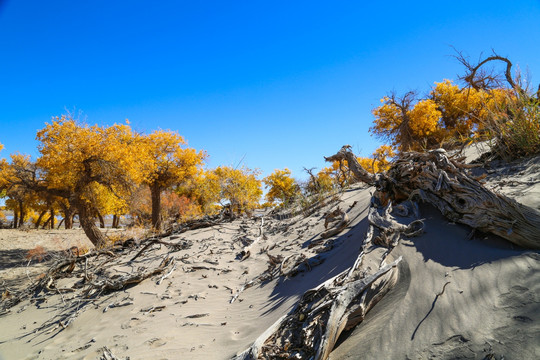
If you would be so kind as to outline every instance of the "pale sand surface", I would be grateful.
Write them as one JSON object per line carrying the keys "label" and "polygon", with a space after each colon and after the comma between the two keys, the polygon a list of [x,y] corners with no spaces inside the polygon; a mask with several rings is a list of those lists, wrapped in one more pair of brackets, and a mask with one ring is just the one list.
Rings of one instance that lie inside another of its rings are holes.
{"label": "pale sand surface", "polygon": [[[266,270],[268,257],[258,250],[275,244],[269,254],[286,256],[295,253],[304,253],[309,257],[317,255],[305,246],[324,230],[323,209],[306,218],[300,215],[286,220],[267,219],[264,229],[266,236],[256,243],[248,259],[241,261],[236,257],[243,247],[239,239],[243,237],[257,238],[261,219],[246,219],[181,234],[163,240],[174,241],[190,240],[195,243],[190,249],[173,252],[174,257],[184,259],[170,277],[158,286],[155,281],[147,280],[136,286],[104,297],[88,308],[66,329],[58,333],[54,331],[48,334],[33,333],[34,329],[53,317],[62,303],[62,298],[56,294],[38,305],[24,302],[14,307],[11,313],[1,318],[0,341],[0,352],[7,359],[40,359],[77,358],[90,359],[100,358],[102,346],[108,346],[119,358],[142,359],[227,359],[246,348],[268,327],[288,311],[302,293],[351,266],[357,256],[367,224],[366,215],[370,197],[369,188],[345,191],[340,207],[347,207],[358,201],[349,213],[352,221],[348,229],[337,239],[335,248],[324,254],[329,256],[328,260],[309,271],[288,279],[279,278],[265,284],[245,289],[234,303],[229,304],[233,294],[247,282]],[[160,261],[165,252],[165,247],[151,258],[142,256],[137,266],[147,266],[152,262]],[[106,305],[127,297],[134,302],[130,306],[114,308],[102,312]],[[164,304],[166,309],[146,314],[140,310]],[[195,266],[204,266],[218,270],[189,270]],[[70,282],[57,287],[70,287]]]}
{"label": "pale sand surface", "polygon": [[[540,359],[540,256],[537,252],[514,249],[511,244],[491,236],[467,239],[470,231],[467,227],[449,223],[432,207],[422,207],[421,212],[427,219],[424,236],[404,241],[394,250],[393,256],[403,256],[397,285],[377,304],[367,317],[332,354],[331,359],[483,359],[492,353],[496,359]],[[438,297],[446,285],[445,291]]]}
{"label": "pale sand surface", "polygon": [[[336,208],[336,203],[305,217],[300,215],[283,221],[265,217],[264,236],[255,244],[248,259],[241,262],[237,256],[242,249],[242,239],[257,239],[261,218],[246,219],[172,236],[164,240],[172,242],[194,241],[191,248],[170,253],[178,260],[177,269],[158,286],[155,280],[161,276],[152,277],[133,287],[101,297],[90,305],[64,330],[55,329],[47,334],[33,331],[57,315],[71,294],[53,295],[40,302],[23,301],[8,314],[0,317],[0,359],[99,359],[105,345],[120,359],[227,359],[244,350],[274,322],[289,311],[301,294],[353,265],[358,254],[368,225],[366,217],[372,189],[358,186],[343,193],[339,206],[347,211],[352,220],[347,229],[334,238],[334,249],[320,254],[327,257],[323,263],[291,278],[280,278],[248,288],[231,304],[232,297],[245,283],[262,273],[268,266],[268,256],[259,250],[276,245],[267,253],[285,256],[301,252],[309,258],[317,254],[306,246],[319,238],[324,228],[323,212]],[[366,320],[343,337],[330,359],[482,359],[491,354],[497,359],[540,359],[540,256],[538,251],[518,249],[496,237],[477,234],[469,240],[470,228],[450,223],[433,208],[421,205],[420,217],[426,219],[425,235],[403,240],[392,252],[393,257],[403,256],[397,285],[368,314]],[[15,240],[10,232],[9,238],[1,237],[0,252],[3,260],[0,272],[1,279],[12,281],[20,267],[14,269],[11,256],[23,258],[26,250],[36,245],[27,243],[32,235],[23,235]],[[522,183],[500,185],[501,179],[496,171],[489,174],[487,186],[498,187],[511,196],[517,186],[526,186],[520,193],[538,185],[538,170],[528,169],[538,164],[538,158],[529,160],[528,168],[507,173]],[[149,266],[159,263],[168,250],[164,247],[136,260],[134,266]],[[58,231],[70,239],[66,247],[85,240],[80,231],[70,234]],[[104,310],[107,305],[122,299],[130,299],[134,304]],[[540,197],[524,196],[532,207],[540,207]],[[111,264],[107,271],[126,271],[125,265]],[[166,306],[161,311],[143,312],[152,306]],[[74,280],[67,280],[58,287],[70,287]],[[210,270],[192,270],[202,265]],[[408,223],[413,218],[402,218],[401,222]],[[19,282],[28,277],[22,272]]]}

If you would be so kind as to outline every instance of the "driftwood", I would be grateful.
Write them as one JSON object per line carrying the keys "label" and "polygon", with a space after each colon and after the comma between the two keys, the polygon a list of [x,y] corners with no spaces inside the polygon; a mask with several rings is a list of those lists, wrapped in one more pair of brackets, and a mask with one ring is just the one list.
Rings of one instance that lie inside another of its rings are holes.
{"label": "driftwood", "polygon": [[374,175],[369,173],[361,167],[348,146],[344,146],[338,153],[325,159],[329,161],[347,161],[352,172],[358,179],[376,187],[378,191],[378,197],[384,204],[390,201],[397,202],[416,197],[437,207],[443,215],[452,221],[468,225],[480,231],[497,235],[521,247],[540,249],[540,212],[517,202],[501,194],[495,193],[486,188],[478,181],[469,176],[465,171],[467,165],[451,159],[443,148],[424,153],[411,152],[402,154],[393,164],[387,173]]}
{"label": "driftwood", "polygon": [[276,358],[321,359],[326,359],[330,353],[342,331],[355,325],[363,320],[365,313],[378,301],[373,297],[362,296],[377,280],[382,279],[377,288],[377,293],[384,293],[392,286],[395,279],[394,269],[401,259],[397,259],[394,263],[383,266],[374,274],[355,280],[358,270],[351,272],[347,271],[306,292],[296,306],[288,315],[281,318],[256,340],[249,349],[238,355],[235,359],[272,359]]}
{"label": "driftwood", "polygon": [[[182,240],[177,242],[166,241],[154,237],[143,241],[137,246],[134,241],[129,240],[119,245],[107,248],[94,250],[82,255],[77,248],[53,255],[49,269],[28,286],[19,291],[11,293],[0,301],[0,314],[7,313],[11,307],[26,299],[38,303],[53,295],[60,295],[62,301],[56,305],[55,315],[37,328],[36,333],[48,333],[61,331],[68,327],[78,316],[90,306],[94,306],[99,302],[103,295],[108,295],[139,283],[153,276],[160,276],[155,281],[160,284],[171,275],[176,267],[175,260],[169,253],[188,248],[192,245],[191,241]],[[158,250],[151,246],[156,244],[166,247],[168,251],[164,255],[152,257],[154,260],[142,266],[135,267],[133,254]],[[108,304],[102,311],[106,312],[111,308],[133,304],[132,299],[125,299]],[[69,297],[63,297],[64,293],[70,293]],[[58,286],[60,279],[64,285]]]}

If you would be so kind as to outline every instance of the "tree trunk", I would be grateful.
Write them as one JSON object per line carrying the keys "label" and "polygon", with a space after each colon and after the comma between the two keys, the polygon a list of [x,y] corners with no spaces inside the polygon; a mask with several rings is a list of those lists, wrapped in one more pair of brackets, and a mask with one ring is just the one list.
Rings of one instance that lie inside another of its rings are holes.
{"label": "tree trunk", "polygon": [[151,192],[152,214],[152,227],[156,230],[161,230],[162,223],[161,214],[160,209],[161,211],[161,187],[155,184],[150,187]]}
{"label": "tree trunk", "polygon": [[16,226],[19,228],[23,226],[24,224],[25,215],[24,210],[24,205],[22,201],[19,201],[19,224]]}
{"label": "tree trunk", "polygon": [[65,228],[66,229],[72,229],[73,225],[73,220],[74,214],[66,214],[65,219],[65,224],[64,222]]}
{"label": "tree trunk", "polygon": [[50,229],[54,229],[55,221],[55,212],[53,208],[50,208]]}
{"label": "tree trunk", "polygon": [[[73,218],[75,213],[74,208],[75,207],[70,204],[60,203],[61,207],[61,211],[64,217],[64,223],[65,229],[71,229],[73,225]],[[61,224],[59,224],[58,227],[59,229]]]}
{"label": "tree trunk", "polygon": [[73,207],[71,206],[64,211],[65,225],[65,229],[72,229],[73,227],[73,219],[75,215],[75,212]]}
{"label": "tree trunk", "polygon": [[[444,150],[437,150],[426,153],[406,153],[394,162],[387,173],[372,175],[361,167],[349,147],[343,147],[338,153],[328,158],[328,161],[347,160],[350,168],[358,179],[376,187],[368,217],[370,225],[361,252],[352,268],[304,293],[294,308],[266,331],[244,352],[238,355],[236,359],[305,358],[320,360],[327,359],[342,332],[361,322],[370,308],[384,296],[397,280],[397,271],[394,271],[401,258],[390,264],[385,261],[392,248],[397,245],[400,235],[415,236],[422,232],[423,220],[416,220],[406,226],[395,221],[390,215],[391,203],[417,196],[434,205],[450,220],[469,225],[482,231],[493,233],[521,246],[540,249],[540,213],[501,195],[493,193],[471,178],[464,171],[465,165],[449,159]],[[380,266],[378,270],[366,268],[362,265],[364,256],[379,256],[377,252],[369,251],[371,242],[389,248],[378,262]],[[374,228],[379,230],[379,235],[374,237]]]}
{"label": "tree trunk", "polygon": [[118,215],[114,214],[113,216],[112,227],[116,229],[117,228],[119,228],[119,223],[120,217]]}
{"label": "tree trunk", "polygon": [[51,221],[51,218],[50,215],[44,223],[42,227],[42,229],[44,229],[48,226],[50,221]]}
{"label": "tree trunk", "polygon": [[96,225],[94,217],[91,214],[94,212],[84,202],[84,200],[79,200],[77,206],[79,217],[80,224],[89,240],[93,243],[96,248],[100,248],[106,246],[106,239],[105,237]]}
{"label": "tree trunk", "polygon": [[105,224],[103,216],[98,212],[97,211],[97,215],[100,223],[100,228],[105,228]]}
{"label": "tree trunk", "polygon": [[35,225],[35,229],[38,229],[41,223],[43,217],[46,213],[48,211],[44,210],[46,211],[42,211],[39,215],[38,219],[36,221]]}
{"label": "tree trunk", "polygon": [[13,221],[12,226],[14,229],[18,227],[18,213],[17,209],[14,209],[13,212]]}
{"label": "tree trunk", "polygon": [[65,220],[65,218],[66,217],[62,218],[57,227],[58,230],[64,222]]}

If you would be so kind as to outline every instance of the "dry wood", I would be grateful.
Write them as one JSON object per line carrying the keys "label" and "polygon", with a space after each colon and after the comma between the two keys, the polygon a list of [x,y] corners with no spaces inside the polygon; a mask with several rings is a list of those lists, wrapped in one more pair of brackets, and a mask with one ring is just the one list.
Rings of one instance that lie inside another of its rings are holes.
{"label": "dry wood", "polygon": [[[449,158],[444,150],[438,150],[427,153],[404,153],[387,173],[374,175],[362,168],[348,146],[344,146],[338,153],[326,159],[330,161],[348,161],[348,166],[358,179],[377,188],[368,217],[370,224],[363,248],[352,268],[305,293],[292,311],[277,322],[258,338],[251,347],[236,357],[236,359],[258,359],[295,358],[321,360],[327,359],[342,331],[356,325],[364,319],[365,315],[397,281],[397,271],[393,271],[400,259],[385,265],[385,260],[402,235],[413,236],[420,234],[423,228],[423,220],[417,220],[407,225],[400,224],[390,216],[392,204],[407,200],[415,195],[439,208],[444,215],[453,221],[464,223],[482,231],[494,233],[522,246],[540,248],[540,239],[537,232],[540,227],[540,216],[538,212],[488,190],[464,172],[467,167],[455,160]],[[370,275],[366,275],[366,270],[360,271],[366,248],[371,242],[389,248],[381,257],[379,270]],[[295,257],[283,259],[281,269],[288,262]],[[408,213],[407,207],[402,206],[399,212]]]}
{"label": "dry wood", "polygon": [[259,234],[255,240],[250,244],[244,247],[244,248],[240,254],[241,258],[241,262],[242,261],[250,257],[251,253],[251,250],[255,244],[259,242],[264,236],[263,230],[264,224],[264,219],[265,218],[261,217],[261,223],[259,229]]}
{"label": "dry wood", "polygon": [[325,229],[327,229],[329,224],[335,221],[336,218],[340,219],[333,228],[322,233],[321,234],[321,238],[325,239],[338,234],[345,229],[349,222],[350,221],[348,215],[342,210],[339,207],[335,210],[325,215]]}
{"label": "dry wood", "polygon": [[120,360],[119,358],[115,356],[109,348],[105,346],[101,349],[103,353],[103,354],[100,358],[100,360]]}
{"label": "dry wood", "polygon": [[439,149],[424,153],[411,152],[402,154],[393,164],[389,171],[385,174],[375,175],[370,174],[361,167],[349,147],[345,146],[337,153],[327,160],[347,160],[352,171],[358,179],[376,187],[380,201],[386,203],[390,200],[394,202],[399,202],[416,196],[438,208],[444,216],[453,221],[468,225],[483,232],[495,234],[517,245],[527,248],[540,249],[540,212],[517,202],[501,194],[495,193],[486,188],[464,172],[464,165],[448,157],[445,150]]}
{"label": "dry wood", "polygon": [[[387,207],[379,211],[374,208],[370,209],[370,225],[364,241],[363,248],[352,268],[326,281],[317,287],[305,292],[293,310],[273,325],[263,334],[245,351],[234,359],[264,359],[287,358],[310,359],[327,359],[341,333],[355,326],[363,320],[366,314],[395,284],[397,280],[396,267],[401,258],[388,265],[384,261],[391,251],[392,246],[381,256],[379,269],[374,272],[362,267],[364,255],[371,244],[375,229],[398,241],[401,234],[412,236],[419,234],[423,225],[419,220],[407,225],[398,224],[390,215],[391,208]],[[281,275],[288,275],[288,271],[281,270],[288,267],[288,263],[296,264],[300,258],[296,254],[282,260],[280,268]]]}
{"label": "dry wood", "polygon": [[[356,302],[361,294],[375,282],[393,269],[401,261],[400,257],[394,262],[383,267],[375,273],[359,280],[351,281],[347,275],[347,271],[333,278],[317,287],[306,292],[296,306],[290,313],[279,320],[266,331],[245,351],[234,359],[272,359],[276,358],[321,359],[326,359],[338,338],[347,325],[352,326],[348,315],[352,312],[356,313],[358,306]],[[392,282],[386,282],[388,289]],[[373,300],[368,305],[374,306]]]}
{"label": "dry wood", "polygon": [[[152,276],[165,273],[158,281],[162,281],[172,273],[176,265],[173,257],[165,255],[161,262],[153,261],[150,266],[134,268],[129,259],[136,252],[141,253],[140,248],[145,248],[144,251],[153,251],[148,244],[159,244],[167,246],[170,253],[191,246],[191,242],[185,241],[178,243],[164,241],[158,238],[153,238],[141,243],[138,248],[129,241],[119,246],[93,250],[85,254],[81,254],[77,251],[67,251],[53,256],[48,271],[40,275],[36,281],[16,292],[10,293],[0,303],[0,315],[16,304],[26,299],[33,301],[41,301],[55,295],[60,297],[55,316],[40,326],[37,331],[47,333],[63,330],[98,297],[136,284]],[[111,307],[131,305],[129,300],[117,303],[111,303],[103,310],[106,311]],[[57,281],[64,278],[72,278],[72,285],[57,286]],[[64,297],[66,292],[74,293],[72,297]],[[132,269],[126,271],[121,268]]]}

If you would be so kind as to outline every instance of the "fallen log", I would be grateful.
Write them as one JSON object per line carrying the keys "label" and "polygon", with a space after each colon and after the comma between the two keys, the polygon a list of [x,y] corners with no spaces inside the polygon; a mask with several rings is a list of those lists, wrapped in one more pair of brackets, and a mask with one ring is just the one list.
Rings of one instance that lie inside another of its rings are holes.
{"label": "fallen log", "polygon": [[495,234],[521,247],[536,249],[540,249],[540,212],[517,202],[503,195],[491,191],[465,172],[467,165],[450,158],[444,149],[439,149],[424,153],[413,152],[403,153],[386,173],[374,175],[369,173],[361,167],[356,158],[348,146],[344,146],[339,152],[332,156],[326,158],[327,161],[347,161],[352,172],[358,179],[376,187],[380,201],[385,204],[390,201],[396,203],[416,197],[437,207],[445,217],[454,222],[465,224],[483,232]]}

